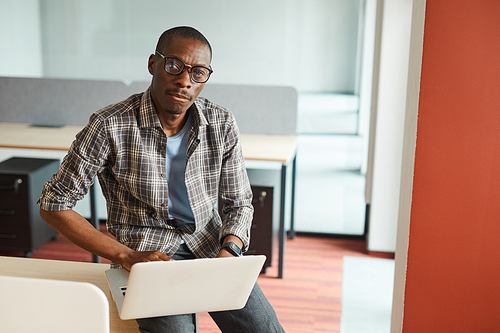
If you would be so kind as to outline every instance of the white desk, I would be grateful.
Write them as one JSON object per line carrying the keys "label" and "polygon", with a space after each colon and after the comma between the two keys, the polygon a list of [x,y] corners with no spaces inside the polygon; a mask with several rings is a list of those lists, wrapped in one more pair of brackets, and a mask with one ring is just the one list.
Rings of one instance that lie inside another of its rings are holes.
{"label": "white desk", "polygon": [[105,270],[110,268],[108,264],[90,263],[50,260],[7,257],[0,256],[0,275],[46,279],[70,281],[83,282],[88,282],[94,284],[102,290],[108,299],[110,315],[110,333],[117,333],[138,332],[138,323],[134,320],[120,320],[115,303],[112,299],[107,281],[105,275]]}
{"label": "white desk", "polygon": [[[292,166],[292,182],[291,219],[289,237],[294,238],[294,218],[296,151],[298,142],[297,136],[289,135],[242,134],[241,138],[243,153],[245,160],[277,162],[282,164],[281,173],[280,224],[279,239],[279,258],[278,277],[283,278],[284,245],[286,232],[285,227],[285,207],[287,167]],[[0,123],[0,147],[9,148],[36,149],[67,151],[76,135],[83,127],[79,126],[47,127],[34,127],[29,124],[11,123]],[[91,222],[98,227],[95,205],[95,188],[90,189],[91,201]],[[98,258],[94,256],[94,261],[98,263]]]}

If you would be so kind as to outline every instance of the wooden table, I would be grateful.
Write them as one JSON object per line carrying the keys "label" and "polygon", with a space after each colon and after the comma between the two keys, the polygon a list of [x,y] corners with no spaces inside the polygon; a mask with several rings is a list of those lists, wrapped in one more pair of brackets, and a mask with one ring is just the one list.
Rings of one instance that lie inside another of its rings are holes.
{"label": "wooden table", "polygon": [[0,275],[46,279],[70,281],[83,282],[88,282],[94,284],[102,290],[108,299],[109,304],[110,318],[110,332],[122,333],[133,332],[138,332],[138,323],[134,320],[120,320],[115,302],[112,299],[111,293],[105,275],[105,270],[109,269],[109,264],[75,262],[52,260],[6,257],[0,256]]}
{"label": "wooden table", "polygon": [[[276,162],[281,163],[281,176],[280,185],[281,189],[280,206],[279,257],[278,277],[283,278],[284,246],[286,233],[285,226],[285,208],[287,168],[292,166],[292,178],[291,219],[289,237],[294,238],[294,204],[295,200],[296,156],[298,137],[293,135],[275,135],[242,133],[240,136],[245,160]],[[76,135],[83,127],[79,126],[47,127],[39,127],[21,123],[0,123],[0,147],[7,148],[36,149],[67,151]],[[98,227],[95,202],[95,186],[90,190],[91,200],[91,222]],[[98,262],[98,258],[94,255],[94,262]]]}

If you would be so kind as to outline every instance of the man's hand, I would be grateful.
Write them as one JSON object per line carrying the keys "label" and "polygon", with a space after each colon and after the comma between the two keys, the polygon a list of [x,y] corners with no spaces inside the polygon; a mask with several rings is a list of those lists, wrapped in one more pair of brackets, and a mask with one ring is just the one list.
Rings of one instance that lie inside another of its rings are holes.
{"label": "man's hand", "polygon": [[230,252],[225,249],[221,249],[217,255],[216,258],[230,257],[234,257],[234,255],[230,253]]}
{"label": "man's hand", "polygon": [[136,263],[140,262],[163,261],[175,261],[170,257],[162,252],[156,251],[143,251],[145,252],[131,250],[120,256],[119,264],[124,268],[130,271],[131,267]]}

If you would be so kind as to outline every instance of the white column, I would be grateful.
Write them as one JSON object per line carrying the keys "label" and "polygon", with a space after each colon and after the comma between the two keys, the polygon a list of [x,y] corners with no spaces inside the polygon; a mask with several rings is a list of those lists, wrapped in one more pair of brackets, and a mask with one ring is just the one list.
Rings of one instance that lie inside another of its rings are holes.
{"label": "white column", "polygon": [[423,43],[426,0],[413,0],[413,12],[412,19],[407,92],[403,146],[401,179],[399,209],[397,232],[393,302],[391,320],[391,333],[397,333],[402,331],[405,288],[410,221],[412,197],[414,168],[416,141],[419,98]]}
{"label": "white column", "polygon": [[410,38],[412,15],[412,0],[385,0],[383,6],[380,65],[376,111],[376,117],[371,118],[375,125],[375,140],[373,146],[373,176],[367,244],[369,251],[394,252],[396,247],[396,231],[397,227],[402,157],[405,111],[407,90]]}

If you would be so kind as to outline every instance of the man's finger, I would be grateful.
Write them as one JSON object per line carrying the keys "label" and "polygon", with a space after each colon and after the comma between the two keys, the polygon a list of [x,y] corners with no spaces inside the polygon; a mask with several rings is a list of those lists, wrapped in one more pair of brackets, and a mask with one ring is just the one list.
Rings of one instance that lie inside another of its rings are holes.
{"label": "man's finger", "polygon": [[161,252],[157,251],[155,251],[155,254],[158,259],[155,261],[173,261],[173,259],[167,255]]}

